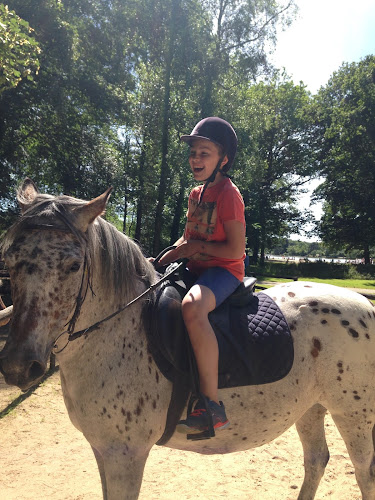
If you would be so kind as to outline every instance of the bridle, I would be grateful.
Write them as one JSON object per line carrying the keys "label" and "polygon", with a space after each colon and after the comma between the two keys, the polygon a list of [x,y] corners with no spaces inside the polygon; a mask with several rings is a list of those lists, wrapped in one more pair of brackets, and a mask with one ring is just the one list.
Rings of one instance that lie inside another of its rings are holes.
{"label": "bridle", "polygon": [[[84,329],[74,332],[75,325],[80,313],[81,307],[86,297],[89,286],[94,295],[89,278],[87,281],[84,294],[82,294],[85,272],[87,268],[86,253],[85,255],[84,270],[80,289],[76,301],[76,307],[72,317],[67,324],[68,328],[57,337],[53,343],[53,353],[57,354],[63,351],[69,343],[100,328],[99,327],[103,324],[119,314],[152,292],[173,275],[182,267],[186,265],[186,261],[185,259],[178,263],[171,264],[166,273],[156,282],[151,285],[144,291],[125,305],[121,307],[111,314]],[[65,333],[68,333],[68,338],[66,344],[61,349],[57,350],[57,342]],[[153,263],[154,267],[160,259],[165,253],[174,248],[174,246],[170,246],[163,250],[155,259]]]}
{"label": "bridle", "polygon": [[[86,298],[89,288],[94,296],[95,295],[92,285],[92,270],[90,254],[87,249],[87,238],[86,234],[78,230],[69,220],[65,213],[64,207],[52,202],[56,211],[56,214],[66,227],[57,227],[51,224],[35,223],[27,223],[27,229],[41,229],[50,230],[52,229],[72,233],[78,240],[81,246],[84,250],[84,257],[82,278],[78,294],[75,300],[75,308],[69,321],[65,324],[66,330],[59,334],[52,343],[52,350],[54,354],[61,353],[67,346],[71,342],[98,329],[103,324],[119,314],[152,292],[165,281],[175,274],[177,270],[186,265],[185,259],[178,263],[172,264],[165,274],[156,282],[152,284],[144,291],[125,305],[121,307],[111,314],[84,329],[75,332],[75,325],[80,315],[82,306]],[[51,204],[51,200],[44,200],[24,211],[23,217],[28,212],[36,208],[44,205]],[[59,350],[56,342],[65,334],[69,334],[66,344]],[[171,246],[164,249],[155,259],[153,263],[155,267],[162,256],[167,252],[175,247]]]}
{"label": "bridle", "polygon": [[[90,333],[91,332],[98,329],[105,322],[111,319],[122,312],[147,295],[152,292],[157,288],[165,281],[173,275],[183,266],[185,265],[185,261],[179,263],[175,266],[161,278],[156,282],[135,298],[122,307],[117,310],[113,313],[88,327],[77,332],[74,332],[75,323],[78,318],[77,315],[74,322],[73,320],[74,314],[71,320],[67,323],[68,329],[61,333],[55,340],[53,344],[53,349],[57,349],[57,342],[62,335],[68,333],[68,339],[66,344],[61,350],[54,350],[54,354],[58,354],[64,350],[70,342]],[[77,307],[78,303],[79,296],[77,298]],[[83,301],[79,304],[82,305]]]}

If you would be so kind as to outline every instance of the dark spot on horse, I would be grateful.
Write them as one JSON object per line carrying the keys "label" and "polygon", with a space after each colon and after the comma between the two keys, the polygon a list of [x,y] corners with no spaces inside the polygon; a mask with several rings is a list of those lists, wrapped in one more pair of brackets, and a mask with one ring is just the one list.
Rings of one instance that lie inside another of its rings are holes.
{"label": "dark spot on horse", "polygon": [[103,414],[105,414],[107,411],[105,407],[104,406],[102,412],[103,410]]}
{"label": "dark spot on horse", "polygon": [[106,382],[102,381],[102,388],[104,388],[105,383]]}
{"label": "dark spot on horse", "polygon": [[296,329],[294,325],[290,325],[290,330],[293,331]]}
{"label": "dark spot on horse", "polygon": [[312,286],[310,285],[304,285],[305,288],[312,288]]}
{"label": "dark spot on horse", "polygon": [[359,321],[362,326],[367,329],[368,328],[365,322],[361,319]]}
{"label": "dark spot on horse", "polygon": [[132,416],[129,410],[126,414],[127,419],[126,422],[127,424],[129,421],[129,424],[132,420]]}
{"label": "dark spot on horse", "polygon": [[312,312],[316,314],[319,312],[319,309],[315,308],[314,309],[313,307]]}
{"label": "dark spot on horse", "polygon": [[156,370],[155,374],[156,382],[159,383],[159,374],[157,370]]}
{"label": "dark spot on horse", "polygon": [[316,307],[318,304],[318,302],[316,301],[311,301],[307,304],[311,307]]}
{"label": "dark spot on horse", "polygon": [[321,341],[317,338],[313,338],[313,348],[311,351],[312,356],[315,358],[319,355],[319,353],[322,349]]}
{"label": "dark spot on horse", "polygon": [[345,320],[342,320],[341,323],[343,326],[348,326],[350,324],[349,321]]}
{"label": "dark spot on horse", "polygon": [[285,302],[286,299],[284,298],[286,297],[282,297],[281,300],[281,302]]}
{"label": "dark spot on horse", "polygon": [[124,408],[122,406],[121,411],[122,415],[125,416],[126,412]]}
{"label": "dark spot on horse", "polygon": [[327,324],[327,321],[325,320],[321,320],[321,324],[324,324],[322,325]]}
{"label": "dark spot on horse", "polygon": [[156,400],[153,400],[152,405],[153,408],[156,409],[157,404]]}
{"label": "dark spot on horse", "polygon": [[29,264],[29,266],[27,268],[27,273],[30,275],[34,274],[35,271],[37,271],[38,267],[36,264]]}
{"label": "dark spot on horse", "polygon": [[340,376],[338,376],[337,379],[339,381],[341,381],[342,380]]}
{"label": "dark spot on horse", "polygon": [[343,393],[346,394],[347,392],[347,390],[343,390]]}
{"label": "dark spot on horse", "polygon": [[366,332],[365,337],[368,339],[370,339],[369,333],[368,335]]}
{"label": "dark spot on horse", "polygon": [[138,405],[136,409],[134,410],[134,414],[138,416],[140,415],[142,411],[139,405]]}
{"label": "dark spot on horse", "polygon": [[247,437],[243,437],[242,440],[247,440]]}
{"label": "dark spot on horse", "polygon": [[299,379],[296,379],[296,383],[298,386],[299,382]]}
{"label": "dark spot on horse", "polygon": [[359,333],[355,330],[352,327],[351,329],[350,327],[349,332],[353,338],[357,338],[359,337]]}
{"label": "dark spot on horse", "polygon": [[322,348],[320,340],[318,338],[314,338],[313,341],[314,347],[317,348],[320,352],[322,349]]}
{"label": "dark spot on horse", "polygon": [[295,297],[295,293],[293,292],[288,292],[288,296],[293,297]]}
{"label": "dark spot on horse", "polygon": [[328,313],[331,311],[327,308],[322,308],[322,312],[324,313]]}
{"label": "dark spot on horse", "polygon": [[339,315],[341,314],[341,311],[337,309],[333,309],[330,311],[334,314]]}
{"label": "dark spot on horse", "polygon": [[355,400],[360,400],[361,399],[360,396],[356,395],[354,397]]}

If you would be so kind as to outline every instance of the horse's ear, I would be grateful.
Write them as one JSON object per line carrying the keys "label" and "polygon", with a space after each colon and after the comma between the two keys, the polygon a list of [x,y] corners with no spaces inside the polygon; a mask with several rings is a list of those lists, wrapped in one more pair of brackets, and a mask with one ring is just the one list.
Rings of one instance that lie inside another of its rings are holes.
{"label": "horse's ear", "polygon": [[87,203],[74,209],[74,211],[76,218],[76,227],[85,233],[90,224],[94,222],[97,217],[103,214],[111,192],[113,188],[111,187],[101,195]]}
{"label": "horse's ear", "polygon": [[22,212],[23,213],[34,200],[39,192],[34,182],[29,178],[25,178],[25,179],[17,191],[17,200]]}

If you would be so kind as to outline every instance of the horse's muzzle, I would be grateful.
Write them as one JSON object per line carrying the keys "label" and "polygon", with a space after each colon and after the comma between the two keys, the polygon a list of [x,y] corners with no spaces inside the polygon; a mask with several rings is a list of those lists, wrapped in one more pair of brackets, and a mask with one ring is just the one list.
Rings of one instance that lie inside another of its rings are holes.
{"label": "horse's muzzle", "polygon": [[25,391],[34,385],[37,384],[46,372],[46,364],[34,359],[21,359],[19,355],[13,357],[2,350],[0,354],[0,371],[3,375],[7,384],[18,386],[21,390]]}

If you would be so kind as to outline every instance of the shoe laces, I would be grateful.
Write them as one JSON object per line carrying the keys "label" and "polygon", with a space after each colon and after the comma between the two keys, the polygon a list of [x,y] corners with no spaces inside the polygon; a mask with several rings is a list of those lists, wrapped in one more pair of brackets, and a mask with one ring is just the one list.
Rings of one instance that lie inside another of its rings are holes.
{"label": "shoe laces", "polygon": [[200,416],[206,412],[206,410],[205,409],[197,408],[196,410],[195,408],[191,414],[191,416],[197,417],[195,416]]}

